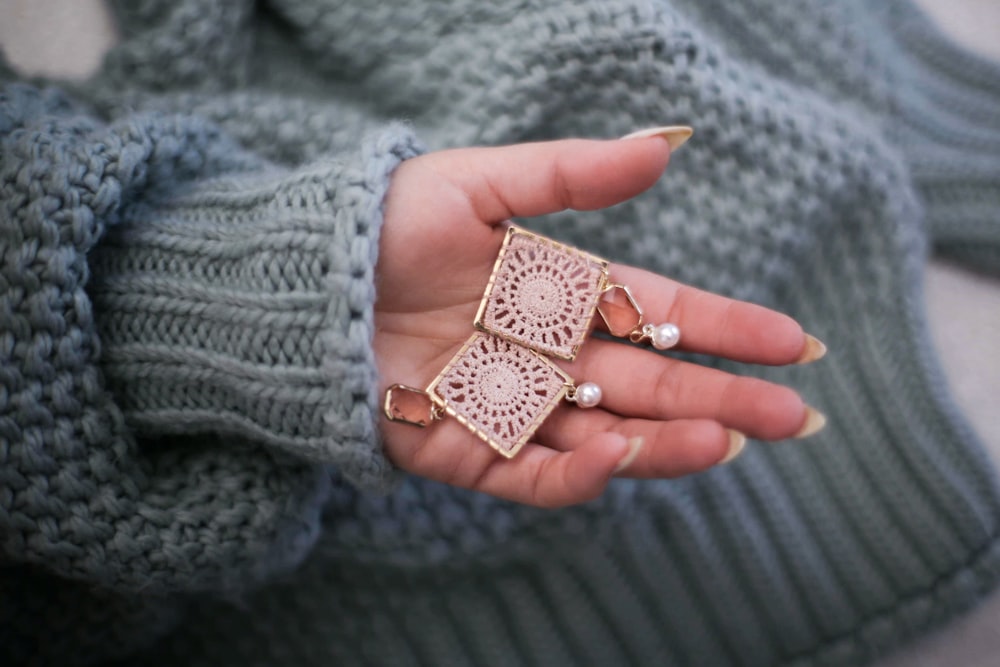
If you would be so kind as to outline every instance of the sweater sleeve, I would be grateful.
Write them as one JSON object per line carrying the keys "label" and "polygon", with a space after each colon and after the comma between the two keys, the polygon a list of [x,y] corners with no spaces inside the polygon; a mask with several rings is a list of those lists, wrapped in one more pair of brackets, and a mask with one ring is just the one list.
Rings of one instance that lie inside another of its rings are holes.
{"label": "sweater sleeve", "polygon": [[317,537],[320,507],[329,489],[331,469],[365,489],[385,487],[393,475],[376,437],[376,373],[371,346],[375,266],[382,202],[393,168],[418,150],[407,129],[393,125],[363,140],[355,153],[288,169],[278,167],[232,143],[212,125],[192,116],[143,114],[105,124],[88,116],[61,94],[17,85],[0,95],[0,547],[3,560],[40,565],[57,574],[120,590],[160,591],[237,589],[297,565]]}

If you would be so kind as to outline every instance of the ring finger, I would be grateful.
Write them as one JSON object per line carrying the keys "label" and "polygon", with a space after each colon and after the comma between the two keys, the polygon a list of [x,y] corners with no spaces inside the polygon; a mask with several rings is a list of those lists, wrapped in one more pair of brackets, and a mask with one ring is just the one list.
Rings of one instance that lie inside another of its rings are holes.
{"label": "ring finger", "polygon": [[[671,478],[702,471],[723,461],[729,453],[734,435],[717,422],[706,419],[687,419],[664,421],[624,418],[599,408],[587,410],[568,408],[553,413],[535,436],[538,442],[558,451],[573,451],[599,433],[617,433],[628,438],[641,437],[644,443],[635,459],[618,475],[639,478]],[[744,439],[737,434],[741,447]]]}

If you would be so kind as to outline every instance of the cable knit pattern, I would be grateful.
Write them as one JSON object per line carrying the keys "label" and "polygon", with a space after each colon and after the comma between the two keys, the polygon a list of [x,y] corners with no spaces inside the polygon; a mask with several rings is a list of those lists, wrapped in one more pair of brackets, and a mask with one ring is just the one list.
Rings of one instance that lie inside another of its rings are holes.
{"label": "cable knit pattern", "polygon": [[[907,1],[625,0],[388,2],[148,0],[120,3],[124,40],[93,80],[62,94],[15,85],[0,100],[3,265],[0,274],[0,555],[0,662],[71,665],[118,658],[149,665],[725,665],[798,667],[862,664],[967,609],[998,583],[1000,492],[987,458],[950,398],[929,342],[920,292],[923,262],[931,245],[986,270],[1000,270],[1000,68],[952,48]],[[387,496],[365,490],[389,480],[374,430],[374,365],[368,345],[381,200],[395,164],[419,150],[396,118],[406,117],[431,148],[575,136],[612,137],[646,126],[687,121],[698,129],[654,190],[609,212],[563,214],[528,224],[596,254],[790,312],[831,347],[826,360],[807,368],[749,370],[792,385],[829,416],[828,429],[805,444],[753,445],[732,465],[678,481],[615,482],[601,500],[549,513],[407,477]]]}

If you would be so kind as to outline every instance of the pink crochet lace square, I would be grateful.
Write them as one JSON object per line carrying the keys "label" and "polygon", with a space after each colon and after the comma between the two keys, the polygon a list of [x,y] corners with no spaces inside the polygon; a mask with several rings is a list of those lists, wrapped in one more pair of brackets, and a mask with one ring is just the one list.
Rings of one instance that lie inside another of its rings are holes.
{"label": "pink crochet lace square", "polygon": [[504,241],[476,319],[476,326],[542,353],[569,360],[574,358],[587,335],[607,274],[607,262],[577,249],[512,226]]}
{"label": "pink crochet lace square", "polygon": [[427,391],[439,399],[448,413],[505,456],[511,457],[531,438],[535,431],[566,394],[570,378],[551,362],[538,354],[511,342],[485,333],[477,332],[471,337],[430,386]]}

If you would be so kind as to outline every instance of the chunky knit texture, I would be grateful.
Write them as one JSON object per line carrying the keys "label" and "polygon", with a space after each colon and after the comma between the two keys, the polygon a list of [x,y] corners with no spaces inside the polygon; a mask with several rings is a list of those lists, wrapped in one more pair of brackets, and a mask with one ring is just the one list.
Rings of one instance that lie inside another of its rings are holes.
{"label": "chunky knit texture", "polygon": [[[11,84],[0,99],[0,378],[0,657],[5,664],[90,664],[140,651],[139,664],[246,665],[859,665],[965,609],[995,586],[1000,570],[1000,493],[989,462],[952,402],[930,347],[919,288],[929,244],[992,272],[1000,269],[1000,69],[955,50],[905,1],[635,0],[387,2],[148,0],[121,3],[122,42],[93,81],[64,93]],[[751,447],[735,464],[675,482],[616,482],[600,501],[546,513],[406,476],[390,495],[372,493],[390,478],[375,437],[374,365],[368,345],[381,200],[394,166],[420,149],[396,118],[406,118],[430,148],[572,136],[614,137],[640,127],[686,121],[698,129],[655,190],[611,211],[557,216],[530,225],[590,251],[788,312],[831,346],[828,358],[809,368],[748,370],[795,386],[830,417],[826,431],[804,444]]]}

